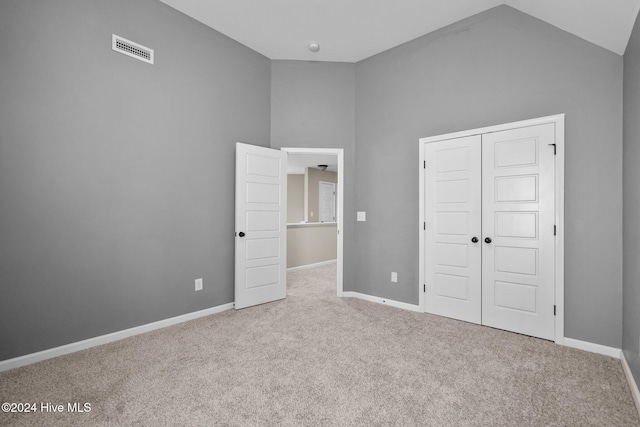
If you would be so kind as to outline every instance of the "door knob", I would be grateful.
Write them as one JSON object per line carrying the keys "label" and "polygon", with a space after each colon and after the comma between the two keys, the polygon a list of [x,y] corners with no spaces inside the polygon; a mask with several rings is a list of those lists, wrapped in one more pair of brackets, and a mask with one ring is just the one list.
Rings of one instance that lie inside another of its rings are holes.
{"label": "door knob", "polygon": [[471,240],[471,242],[476,243],[479,241],[477,237],[473,237]]}
{"label": "door knob", "polygon": [[491,244],[492,240],[490,237],[488,237],[484,239],[485,243],[489,244],[490,242]]}
{"label": "door knob", "polygon": [[245,235],[245,233],[244,232],[240,232],[239,235],[239,237],[244,237]]}

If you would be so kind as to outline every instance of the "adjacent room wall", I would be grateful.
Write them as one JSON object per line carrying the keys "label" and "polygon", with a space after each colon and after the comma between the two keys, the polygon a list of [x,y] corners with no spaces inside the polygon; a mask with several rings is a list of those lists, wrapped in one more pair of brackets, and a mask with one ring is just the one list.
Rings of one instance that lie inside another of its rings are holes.
{"label": "adjacent room wall", "polygon": [[336,260],[337,254],[337,226],[334,224],[326,224],[316,223],[314,224],[305,224],[289,225],[287,229],[287,268],[291,268],[310,265],[332,260]]}
{"label": "adjacent room wall", "polygon": [[640,384],[640,249],[640,104],[640,19],[636,19],[636,23],[624,56],[624,152],[623,171],[624,193],[623,230],[624,243],[623,276],[623,340],[622,347],[626,358],[634,375],[637,384]]}
{"label": "adjacent room wall", "polygon": [[[418,305],[418,138],[566,112],[565,281],[565,336],[617,348],[622,345],[622,172],[622,57],[506,6],[500,6],[360,62],[356,66],[356,158],[355,209],[367,212],[367,221],[355,223],[354,269],[358,275],[350,290]],[[399,272],[399,283],[390,283],[390,271]]]}
{"label": "adjacent room wall", "polygon": [[304,188],[305,176],[300,174],[289,174],[287,177],[287,223],[299,223],[304,221],[304,196],[305,190]]}
{"label": "adjacent room wall", "polygon": [[[270,135],[270,60],[156,0],[81,0],[35,1],[3,0],[0,16],[0,279],[0,360],[10,358],[234,301],[234,175],[235,141],[268,146]],[[112,32],[156,50],[156,65],[144,63],[111,50]],[[195,278],[204,278],[204,291],[194,292]]]}
{"label": "adjacent room wall", "polygon": [[349,290],[355,280],[354,237],[355,216],[354,199],[354,156],[355,64],[343,63],[296,61],[272,61],[271,76],[271,148],[291,147],[312,148],[344,148],[344,165],[345,171],[343,179],[344,191],[344,222],[342,231],[344,239],[344,290]]}

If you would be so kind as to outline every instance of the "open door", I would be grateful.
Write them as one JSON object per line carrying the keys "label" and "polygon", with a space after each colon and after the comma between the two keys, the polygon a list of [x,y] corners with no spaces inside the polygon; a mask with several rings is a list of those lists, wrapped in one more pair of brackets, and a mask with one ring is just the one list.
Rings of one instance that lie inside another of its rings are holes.
{"label": "open door", "polygon": [[286,298],[286,254],[287,165],[287,152],[241,143],[236,143],[236,149],[235,270],[235,308],[238,309]]}

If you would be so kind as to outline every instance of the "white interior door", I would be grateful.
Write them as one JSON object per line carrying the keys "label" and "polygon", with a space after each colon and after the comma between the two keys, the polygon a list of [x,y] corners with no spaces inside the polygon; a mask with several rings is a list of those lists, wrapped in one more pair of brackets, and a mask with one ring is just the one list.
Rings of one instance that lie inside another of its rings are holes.
{"label": "white interior door", "polygon": [[425,155],[427,161],[425,187],[425,251],[426,307],[427,312],[476,323],[481,323],[481,253],[482,245],[479,241],[481,234],[481,137],[479,135],[427,144]]}
{"label": "white interior door", "polygon": [[482,135],[483,191],[483,243],[482,283],[483,287],[482,320],[485,325],[547,339],[554,340],[554,287],[554,154],[555,132],[553,123]]}
{"label": "white interior door", "polygon": [[319,222],[336,222],[336,183],[320,181],[319,184]]}
{"label": "white interior door", "polygon": [[287,160],[285,152],[247,144],[236,143],[236,156],[235,273],[235,308],[237,309],[286,298],[286,258]]}

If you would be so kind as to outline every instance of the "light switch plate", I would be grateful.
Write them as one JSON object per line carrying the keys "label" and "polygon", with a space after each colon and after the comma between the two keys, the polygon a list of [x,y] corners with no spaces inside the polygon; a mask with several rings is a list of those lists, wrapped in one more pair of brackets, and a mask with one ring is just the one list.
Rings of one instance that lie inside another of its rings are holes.
{"label": "light switch plate", "polygon": [[357,214],[357,221],[362,221],[362,222],[366,221],[366,212],[362,211],[358,211]]}

